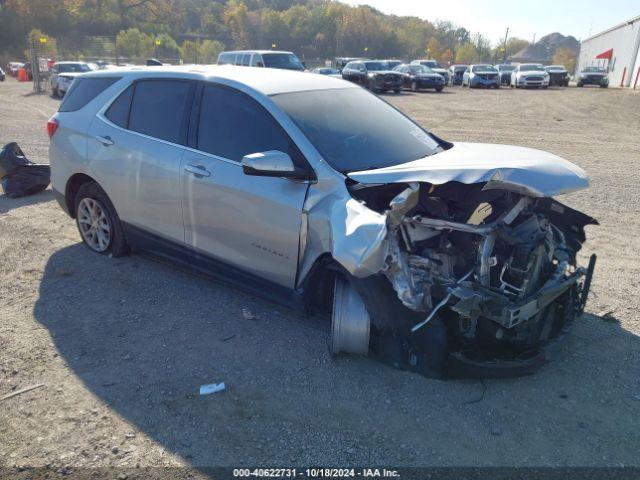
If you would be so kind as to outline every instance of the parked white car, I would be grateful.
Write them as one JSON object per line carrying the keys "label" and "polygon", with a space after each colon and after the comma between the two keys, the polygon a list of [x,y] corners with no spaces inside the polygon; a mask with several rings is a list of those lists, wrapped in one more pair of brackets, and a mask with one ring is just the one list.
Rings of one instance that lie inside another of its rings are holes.
{"label": "parked white car", "polygon": [[547,88],[549,85],[550,76],[542,64],[519,64],[511,74],[511,81],[510,86],[514,88],[526,87]]}
{"label": "parked white car", "polygon": [[50,83],[52,95],[58,97],[64,96],[69,89],[75,77],[79,74],[88,72],[95,69],[93,65],[85,62],[57,62],[52,67],[50,79]]}

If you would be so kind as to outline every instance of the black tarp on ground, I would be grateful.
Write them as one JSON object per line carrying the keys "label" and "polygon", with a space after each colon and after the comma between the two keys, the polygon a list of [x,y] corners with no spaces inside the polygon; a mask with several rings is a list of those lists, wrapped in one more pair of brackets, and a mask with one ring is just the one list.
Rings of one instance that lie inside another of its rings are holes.
{"label": "black tarp on ground", "polygon": [[50,165],[36,164],[28,160],[16,142],[12,142],[5,145],[0,152],[0,182],[5,193],[10,198],[16,198],[37,193],[45,189],[50,182]]}

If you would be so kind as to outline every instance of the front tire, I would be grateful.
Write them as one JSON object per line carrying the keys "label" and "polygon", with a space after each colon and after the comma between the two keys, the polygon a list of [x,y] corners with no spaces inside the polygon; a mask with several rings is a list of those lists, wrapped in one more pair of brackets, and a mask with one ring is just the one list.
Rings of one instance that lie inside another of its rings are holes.
{"label": "front tire", "polygon": [[115,257],[122,256],[128,252],[128,248],[121,223],[113,205],[104,191],[97,183],[89,182],[80,186],[75,199],[75,205],[76,223],[81,237],[85,245],[95,253],[110,255]]}
{"label": "front tire", "polygon": [[441,92],[443,91],[443,87],[441,85],[440,87],[436,87],[435,90],[437,92]]}

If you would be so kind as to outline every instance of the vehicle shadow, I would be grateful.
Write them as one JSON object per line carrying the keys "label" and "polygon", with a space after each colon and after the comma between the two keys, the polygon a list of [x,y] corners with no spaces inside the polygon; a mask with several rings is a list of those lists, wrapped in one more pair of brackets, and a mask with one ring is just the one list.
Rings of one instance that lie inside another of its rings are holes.
{"label": "vehicle shadow", "polygon": [[[466,454],[458,442],[483,444],[487,410],[521,417],[529,425],[570,425],[577,440],[585,432],[576,426],[578,421],[588,423],[591,436],[615,434],[627,439],[639,422],[629,420],[632,400],[619,397],[619,389],[614,391],[614,400],[605,404],[589,398],[595,391],[618,385],[635,385],[638,357],[633,357],[640,346],[638,337],[621,328],[616,319],[584,315],[550,365],[532,377],[487,382],[490,394],[469,402],[469,397],[477,395],[477,385],[466,381],[435,381],[389,368],[368,359],[330,359],[325,345],[330,326],[318,318],[308,318],[219,283],[137,256],[113,259],[93,254],[80,243],[55,252],[46,263],[34,309],[34,318],[48,330],[59,355],[90,392],[145,435],[195,466],[327,464],[334,463],[400,462],[409,465],[427,465],[433,448],[445,448],[469,466],[473,447]],[[515,442],[523,448],[546,448],[549,442],[528,443],[525,433],[514,429],[497,439],[486,432],[493,444],[486,460],[500,463],[502,450],[493,446]],[[383,442],[391,445],[412,444],[411,453],[395,447],[393,457],[370,455]],[[200,385],[225,381],[226,391],[202,397],[197,393]],[[359,447],[356,453],[326,447],[333,441],[358,441]],[[428,430],[418,423],[427,412],[438,412],[438,419],[430,418]],[[561,396],[557,392],[566,392],[572,402]],[[513,405],[526,405],[522,412]],[[457,425],[452,436],[451,421]],[[573,455],[568,462],[580,462]]]}
{"label": "vehicle shadow", "polygon": [[16,198],[10,198],[6,195],[4,193],[0,194],[0,214],[4,214],[13,209],[36,204],[49,202],[54,199],[52,191],[50,188],[32,195]]}

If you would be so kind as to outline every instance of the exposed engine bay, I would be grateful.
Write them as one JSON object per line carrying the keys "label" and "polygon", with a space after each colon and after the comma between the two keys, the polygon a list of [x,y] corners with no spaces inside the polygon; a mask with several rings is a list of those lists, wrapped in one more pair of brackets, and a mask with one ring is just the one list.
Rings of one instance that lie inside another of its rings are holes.
{"label": "exposed engine bay", "polygon": [[[431,376],[505,376],[531,373],[543,363],[542,347],[562,333],[584,308],[595,264],[594,254],[587,267],[578,266],[576,256],[585,240],[584,226],[598,223],[592,218],[566,206],[549,197],[536,197],[509,189],[493,188],[487,183],[466,184],[451,182],[440,185],[416,182],[370,185],[353,182],[348,186],[352,198],[384,217],[386,224],[383,264],[378,273],[351,280],[370,316],[347,325],[345,320],[333,327],[334,351],[348,351],[351,344],[361,344],[364,330],[371,345],[371,353],[387,363]],[[364,328],[364,321],[370,321],[370,328]],[[390,299],[390,288],[397,299]]]}

